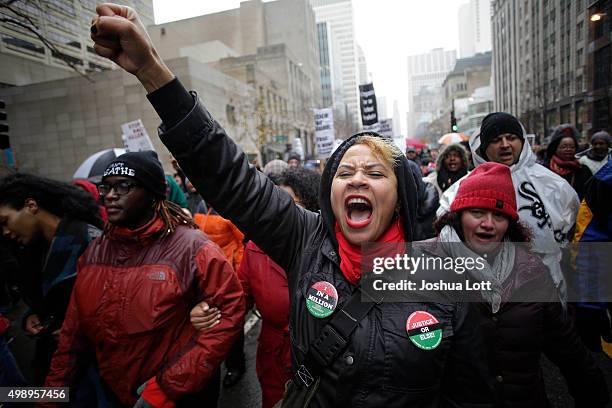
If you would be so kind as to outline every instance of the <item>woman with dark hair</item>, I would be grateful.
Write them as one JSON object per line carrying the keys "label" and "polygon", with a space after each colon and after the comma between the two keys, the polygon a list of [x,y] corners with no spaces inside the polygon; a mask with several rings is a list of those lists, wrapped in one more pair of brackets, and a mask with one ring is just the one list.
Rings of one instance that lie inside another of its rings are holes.
{"label": "woman with dark hair", "polygon": [[289,193],[295,203],[306,209],[316,212],[319,210],[319,200],[318,202],[319,187],[321,180],[321,176],[317,173],[311,170],[298,167],[291,167],[286,170],[277,178],[273,178],[274,183],[279,186]]}
{"label": "woman with dark hair", "polygon": [[[76,263],[79,257],[95,237],[99,236],[103,225],[98,206],[91,196],[79,188],[66,183],[27,174],[8,175],[0,181],[0,224],[4,237],[14,240],[28,251],[27,268],[22,268],[23,275],[20,284],[24,299],[30,308],[23,318],[23,328],[30,335],[37,337],[33,366],[33,384],[41,386],[49,369],[52,356],[57,347],[57,337],[63,321],[77,273]],[[31,249],[36,249],[35,254],[31,254]]]}
{"label": "woman with dark hair", "polygon": [[[484,269],[474,268],[466,272],[471,280],[491,282],[491,289],[481,292],[484,302],[471,304],[481,318],[481,334],[485,340],[489,377],[495,378],[494,397],[502,406],[543,408],[549,405],[544,388],[540,365],[542,352],[561,369],[577,406],[605,406],[609,398],[603,376],[588,351],[580,341],[558,300],[552,279],[543,263],[524,246],[513,243],[528,243],[531,239],[530,231],[518,221],[516,200],[509,167],[501,164],[489,162],[477,167],[460,185],[449,211],[436,221],[436,228],[439,232],[435,253],[440,256],[484,258]],[[481,402],[481,395],[466,395],[465,404]],[[466,380],[458,378],[459,384]]]}
{"label": "woman with dark hair", "polygon": [[578,195],[579,199],[582,200],[584,193],[585,183],[593,176],[588,166],[582,164],[576,157],[578,145],[578,131],[572,126],[568,124],[563,124],[556,128],[552,136],[546,151],[546,157],[545,166],[566,180],[574,189]]}

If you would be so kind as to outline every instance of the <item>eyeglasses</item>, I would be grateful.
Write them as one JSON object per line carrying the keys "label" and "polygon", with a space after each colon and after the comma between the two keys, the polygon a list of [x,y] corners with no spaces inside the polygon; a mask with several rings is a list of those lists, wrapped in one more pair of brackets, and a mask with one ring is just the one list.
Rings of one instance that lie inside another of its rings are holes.
{"label": "eyeglasses", "polygon": [[121,181],[113,184],[98,184],[97,188],[99,195],[103,197],[107,195],[112,189],[118,195],[125,195],[129,193],[133,188],[137,186],[137,184],[131,182],[125,181]]}

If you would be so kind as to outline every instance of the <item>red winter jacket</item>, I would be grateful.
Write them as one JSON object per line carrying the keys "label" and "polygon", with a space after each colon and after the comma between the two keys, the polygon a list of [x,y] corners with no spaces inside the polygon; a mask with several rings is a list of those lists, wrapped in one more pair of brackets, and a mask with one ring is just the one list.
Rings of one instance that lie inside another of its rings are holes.
{"label": "red winter jacket", "polygon": [[242,261],[238,270],[238,275],[244,289],[249,309],[255,303],[262,317],[262,327],[258,343],[256,366],[257,373],[262,389],[263,408],[270,408],[283,397],[285,383],[291,376],[291,350],[288,326],[289,322],[289,295],[287,278],[284,270],[273,261],[260,249],[253,242],[249,242],[246,247]]}
{"label": "red winter jacket", "polygon": [[[120,228],[93,241],[79,260],[77,278],[61,333],[58,349],[54,356],[46,385],[54,387],[73,385],[79,373],[80,362],[92,353],[87,346],[94,348],[101,377],[123,404],[132,406],[137,400],[136,388],[154,376],[165,394],[173,401],[179,401],[183,395],[201,390],[224,358],[235,338],[243,326],[245,307],[242,288],[221,250],[198,230],[182,226],[165,238],[159,238],[164,223],[158,218],[147,225],[135,231]],[[201,300],[218,307],[223,315],[221,323],[209,330],[197,332],[189,322],[189,311]]]}

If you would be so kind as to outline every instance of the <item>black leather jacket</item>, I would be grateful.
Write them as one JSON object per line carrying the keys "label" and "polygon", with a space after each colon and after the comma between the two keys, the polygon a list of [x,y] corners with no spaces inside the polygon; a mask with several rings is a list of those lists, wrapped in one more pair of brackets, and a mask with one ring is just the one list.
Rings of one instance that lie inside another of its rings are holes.
{"label": "black leather jacket", "polygon": [[[148,96],[164,122],[160,129],[160,137],[196,188],[221,215],[234,223],[287,272],[291,302],[290,329],[294,368],[303,358],[311,342],[329,318],[315,318],[307,310],[305,300],[307,291],[316,281],[327,281],[334,285],[339,293],[338,311],[356,289],[342,275],[335,236],[330,230],[334,222],[329,203],[329,190],[335,166],[353,138],[346,141],[328,161],[321,187],[321,214],[310,212],[294,204],[291,197],[248,163],[246,156],[197,100],[195,94],[188,95],[176,80]],[[488,398],[483,390],[482,369],[475,366],[481,362],[474,351],[478,350],[476,320],[469,318],[470,308],[463,304],[405,303],[383,303],[374,307],[355,330],[345,351],[322,375],[319,388],[310,405],[314,407],[416,407],[461,406],[458,395],[464,393],[481,393],[485,402]],[[407,318],[417,310],[428,311],[439,320],[443,332],[441,345],[429,351],[418,348],[410,341],[406,329]],[[403,161],[395,173],[405,180],[399,192],[402,218],[413,221],[416,208],[415,186],[407,166]],[[406,239],[412,238],[412,225],[406,221],[404,228]],[[457,376],[462,376],[462,390],[454,386]],[[473,385],[473,389],[466,388],[465,383]],[[175,106],[172,110],[168,106],[168,101]]]}

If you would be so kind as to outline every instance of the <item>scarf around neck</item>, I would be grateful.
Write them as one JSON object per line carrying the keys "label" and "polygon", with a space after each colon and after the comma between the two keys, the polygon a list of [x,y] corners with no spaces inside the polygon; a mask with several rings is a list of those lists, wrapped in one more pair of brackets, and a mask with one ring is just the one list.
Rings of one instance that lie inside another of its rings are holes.
{"label": "scarf around neck", "polygon": [[447,170],[443,165],[438,173],[437,178],[438,185],[442,191],[446,191],[450,186],[467,174],[467,171],[466,167],[460,170],[455,172],[451,172]]}
{"label": "scarf around neck", "polygon": [[[472,268],[467,271],[469,277],[476,281],[491,281],[491,290],[482,290],[481,294],[484,300],[491,305],[492,313],[497,313],[500,309],[502,297],[503,284],[510,275],[514,266],[515,256],[515,246],[505,239],[491,266],[485,257],[484,269]],[[455,229],[447,225],[440,232],[439,239],[445,252],[454,258],[462,257],[475,259],[480,256],[471,250],[459,237]]]}
{"label": "scarf around neck", "polygon": [[[353,245],[345,238],[341,231],[338,223],[336,221],[335,228],[335,233],[339,246],[339,254],[341,261],[340,268],[345,278],[352,284],[356,284],[361,277],[362,273],[361,262],[362,264],[362,250],[361,245]],[[400,243],[395,249],[399,252],[403,253],[405,240],[399,216],[396,221],[392,223],[385,233],[375,243]],[[387,247],[384,251],[388,251]]]}
{"label": "scarf around neck", "polygon": [[569,161],[563,160],[556,155],[553,155],[550,164],[550,169],[554,172],[561,176],[565,176],[578,170],[581,166],[578,160],[571,160]]}
{"label": "scarf around neck", "polygon": [[604,160],[605,159],[610,155],[609,151],[602,155],[596,155],[592,149],[590,149],[586,154],[587,157],[592,160],[595,161],[599,162]]}

